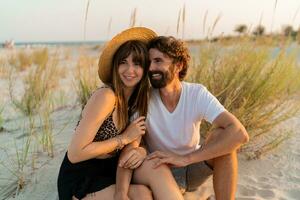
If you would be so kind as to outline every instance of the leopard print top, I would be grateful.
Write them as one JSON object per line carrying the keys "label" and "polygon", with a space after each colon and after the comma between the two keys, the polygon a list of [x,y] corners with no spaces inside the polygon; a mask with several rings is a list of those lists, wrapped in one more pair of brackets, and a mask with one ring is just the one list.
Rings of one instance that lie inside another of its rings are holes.
{"label": "leopard print top", "polygon": [[116,126],[113,121],[113,111],[108,117],[108,118],[104,120],[104,121],[97,132],[93,141],[93,142],[102,141],[112,138],[120,134],[120,132],[116,127]]}
{"label": "leopard print top", "polygon": [[[105,119],[100,127],[97,132],[93,140],[93,142],[102,141],[113,138],[121,133],[122,132],[118,130],[114,122],[113,121],[113,113],[115,109],[116,108],[114,108],[110,115]],[[105,85],[101,87],[97,89],[97,90],[101,88],[110,88],[109,86]],[[77,127],[80,121],[81,120],[79,120],[76,127]]]}
{"label": "leopard print top", "polygon": [[[97,132],[93,140],[93,142],[102,141],[112,138],[120,134],[122,132],[118,130],[114,122],[113,121],[113,110],[109,116],[104,120]],[[78,120],[76,128],[79,125],[80,121],[81,120]]]}

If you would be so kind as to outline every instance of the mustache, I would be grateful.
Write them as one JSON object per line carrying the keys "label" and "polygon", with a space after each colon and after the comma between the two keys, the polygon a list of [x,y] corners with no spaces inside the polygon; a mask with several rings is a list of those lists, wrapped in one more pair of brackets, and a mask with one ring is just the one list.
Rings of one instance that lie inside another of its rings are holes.
{"label": "mustache", "polygon": [[164,76],[164,73],[162,71],[156,70],[152,70],[154,71],[149,71],[148,74],[149,77],[151,78],[153,74],[161,74],[159,75]]}

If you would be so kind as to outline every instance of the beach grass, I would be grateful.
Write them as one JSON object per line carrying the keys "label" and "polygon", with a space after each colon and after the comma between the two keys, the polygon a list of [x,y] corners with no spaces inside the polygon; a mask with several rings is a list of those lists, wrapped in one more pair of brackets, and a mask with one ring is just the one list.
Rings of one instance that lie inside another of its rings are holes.
{"label": "beach grass", "polygon": [[0,59],[0,78],[7,78],[8,76],[8,64],[6,60],[7,59],[1,58]]}
{"label": "beach grass", "polygon": [[96,58],[85,55],[81,55],[78,60],[76,67],[76,70],[74,75],[75,83],[74,82],[76,92],[78,96],[78,99],[81,105],[84,106],[89,98],[91,94],[97,87],[100,83],[99,79],[97,75],[97,63],[98,59]]}
{"label": "beach grass", "polygon": [[[32,66],[28,70],[27,74],[24,75],[22,80],[24,84],[24,92],[20,98],[15,97],[13,89],[14,85],[14,79],[17,73],[11,73],[9,81],[9,92],[11,100],[15,107],[21,111],[25,115],[31,115],[36,114],[46,100],[46,99],[50,97],[53,89],[57,87],[59,78],[58,60],[55,56],[48,61],[48,55],[47,50],[43,50],[42,52],[38,52],[34,53],[34,56],[36,65]],[[16,74],[13,76],[11,75]]]}
{"label": "beach grass", "polygon": [[44,66],[48,63],[49,59],[49,53],[48,48],[41,48],[43,49],[38,49],[34,50],[30,56],[31,56],[32,62],[38,66]]}
{"label": "beach grass", "polygon": [[2,105],[0,105],[0,131],[1,133],[4,129],[4,119],[3,114],[4,106]]}
{"label": "beach grass", "polygon": [[49,103],[44,107],[43,112],[39,113],[42,126],[41,132],[40,143],[44,152],[47,152],[48,156],[52,157],[53,159],[54,155],[54,150],[53,131],[53,123],[50,117],[50,112],[51,112]]}
{"label": "beach grass", "polygon": [[[217,97],[222,104],[240,120],[250,134],[250,143],[245,146],[246,147],[258,142],[259,136],[272,135],[272,128],[278,124],[294,116],[299,113],[300,103],[295,96],[300,90],[300,68],[297,62],[298,48],[293,52],[289,50],[288,46],[280,49],[258,46],[254,43],[243,43],[243,45],[233,45],[224,49],[217,44],[209,44],[200,48],[199,63],[194,65],[190,74],[189,80],[203,84]],[[277,135],[268,139],[262,146],[272,144],[279,136]],[[202,131],[205,129],[204,134],[209,130],[208,125],[204,123]]]}

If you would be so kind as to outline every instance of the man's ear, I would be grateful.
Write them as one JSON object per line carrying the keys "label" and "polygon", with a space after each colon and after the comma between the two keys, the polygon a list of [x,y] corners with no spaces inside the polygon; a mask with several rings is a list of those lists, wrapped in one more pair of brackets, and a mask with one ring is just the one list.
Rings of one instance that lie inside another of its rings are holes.
{"label": "man's ear", "polygon": [[183,66],[183,63],[182,62],[178,62],[175,64],[176,68],[176,73],[178,73],[182,70]]}

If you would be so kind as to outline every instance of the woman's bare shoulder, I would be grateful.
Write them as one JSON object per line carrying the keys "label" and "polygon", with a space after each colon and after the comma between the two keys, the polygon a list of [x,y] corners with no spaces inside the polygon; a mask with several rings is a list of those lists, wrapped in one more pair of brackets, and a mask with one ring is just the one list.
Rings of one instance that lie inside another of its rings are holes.
{"label": "woman's bare shoulder", "polygon": [[96,90],[89,99],[86,105],[83,110],[82,115],[84,115],[88,113],[93,113],[96,115],[97,115],[103,112],[105,113],[103,113],[105,116],[112,111],[115,105],[115,95],[114,91],[110,88],[100,88]]}

